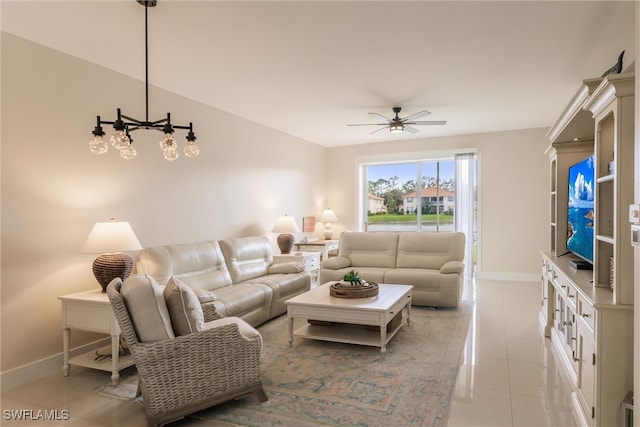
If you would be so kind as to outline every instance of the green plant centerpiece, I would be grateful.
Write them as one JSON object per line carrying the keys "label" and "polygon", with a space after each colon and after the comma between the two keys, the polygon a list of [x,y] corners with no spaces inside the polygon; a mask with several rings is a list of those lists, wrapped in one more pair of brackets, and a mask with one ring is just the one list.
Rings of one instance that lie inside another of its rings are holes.
{"label": "green plant centerpiece", "polygon": [[350,271],[343,276],[344,281],[349,283],[354,286],[362,284],[363,280],[359,275],[357,271],[353,270]]}
{"label": "green plant centerpiece", "polygon": [[377,296],[379,291],[379,285],[373,282],[366,281],[360,277],[358,271],[352,270],[343,275],[343,281],[332,283],[330,286],[330,295],[334,297],[343,298],[364,298]]}

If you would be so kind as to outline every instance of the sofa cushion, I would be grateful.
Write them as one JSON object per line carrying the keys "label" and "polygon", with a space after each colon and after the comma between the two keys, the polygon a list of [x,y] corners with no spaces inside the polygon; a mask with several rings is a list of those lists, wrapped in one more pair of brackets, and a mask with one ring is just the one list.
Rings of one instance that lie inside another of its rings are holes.
{"label": "sofa cushion", "polygon": [[[389,268],[367,267],[360,267],[355,269],[361,278],[368,281],[379,283],[384,283],[384,277]],[[342,281],[345,275],[355,268],[350,267],[346,268],[338,269],[337,270],[322,268],[320,275],[320,280],[323,284],[330,281]]]}
{"label": "sofa cushion", "polygon": [[270,312],[273,296],[273,290],[268,286],[263,284],[253,283],[244,283],[240,285],[236,284],[222,288],[217,291],[218,298],[214,303],[219,314],[226,317],[233,316],[240,317],[249,323],[254,326],[261,324],[270,319]]}
{"label": "sofa cushion", "polygon": [[205,329],[204,324],[204,313],[198,298],[192,289],[186,284],[179,279],[172,277],[167,283],[163,292],[164,296],[169,312],[174,333],[178,336],[191,334]]}
{"label": "sofa cushion", "polygon": [[172,327],[169,312],[161,288],[151,276],[147,275],[136,274],[128,277],[123,283],[120,291],[125,303],[138,337],[141,342],[152,342],[159,341],[175,337]]}
{"label": "sofa cushion", "polygon": [[417,268],[401,268],[387,271],[384,278],[384,283],[391,284],[399,284],[414,285],[414,291],[423,290],[439,291],[441,286],[440,281],[440,270],[436,270]]}
{"label": "sofa cushion", "polygon": [[419,268],[439,270],[446,262],[454,260],[463,262],[464,254],[465,234],[458,232],[427,232],[423,233],[415,232],[399,234],[396,268]]}
{"label": "sofa cushion", "polygon": [[266,275],[268,267],[273,263],[273,257],[271,244],[267,237],[262,236],[256,237],[246,237],[220,241],[220,246],[226,262],[233,283],[237,283]]}
{"label": "sofa cushion", "polygon": [[[155,278],[161,286],[165,285],[171,277],[177,277],[194,289],[201,289],[205,291],[214,291],[218,288],[232,284],[231,278],[218,242],[212,241],[203,242],[184,244],[180,244],[146,248],[141,252],[137,266],[138,272],[149,274]],[[210,294],[201,293],[199,297],[203,303],[212,300]]]}
{"label": "sofa cushion", "polygon": [[398,233],[384,232],[343,232],[340,237],[339,252],[338,256],[349,258],[351,262],[351,266],[355,268],[363,266],[373,266],[383,268],[394,268],[396,265],[396,258],[398,246]]}

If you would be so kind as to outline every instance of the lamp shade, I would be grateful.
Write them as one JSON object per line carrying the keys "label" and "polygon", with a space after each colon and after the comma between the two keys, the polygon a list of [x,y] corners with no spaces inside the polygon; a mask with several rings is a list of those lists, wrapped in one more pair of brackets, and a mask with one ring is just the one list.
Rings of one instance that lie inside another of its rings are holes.
{"label": "lamp shade", "polygon": [[294,217],[285,215],[278,218],[274,226],[272,231],[276,233],[295,233],[300,231]]}
{"label": "lamp shade", "polygon": [[143,249],[129,223],[125,221],[119,222],[112,220],[108,222],[99,222],[95,224],[84,244],[81,253],[95,253],[99,254],[106,253],[113,253],[137,250]]}
{"label": "lamp shade", "polygon": [[328,208],[323,211],[323,212],[320,218],[321,223],[322,222],[333,222],[338,221],[338,219],[335,213],[332,209]]}

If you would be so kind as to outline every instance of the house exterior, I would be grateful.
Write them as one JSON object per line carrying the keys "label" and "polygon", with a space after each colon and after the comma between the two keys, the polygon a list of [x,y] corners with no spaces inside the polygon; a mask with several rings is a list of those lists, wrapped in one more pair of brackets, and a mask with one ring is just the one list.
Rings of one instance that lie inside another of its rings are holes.
{"label": "house exterior", "polygon": [[[416,213],[417,211],[419,200],[425,200],[428,202],[429,206],[438,207],[438,212],[443,213],[453,211],[455,206],[455,193],[441,188],[429,187],[422,189],[420,197],[418,199],[418,193],[416,192],[409,193],[403,196],[403,202],[405,213],[410,214]],[[426,214],[430,212],[422,212]]]}
{"label": "house exterior", "polygon": [[382,212],[387,212],[387,208],[384,204],[384,199],[378,196],[372,194],[368,194],[368,209],[367,209],[370,214],[376,214]]}

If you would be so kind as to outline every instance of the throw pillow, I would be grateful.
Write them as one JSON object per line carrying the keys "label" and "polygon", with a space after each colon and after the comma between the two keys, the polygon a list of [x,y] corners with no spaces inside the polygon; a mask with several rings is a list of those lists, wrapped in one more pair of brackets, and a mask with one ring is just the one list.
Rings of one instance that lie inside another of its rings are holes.
{"label": "throw pillow", "polygon": [[179,336],[186,335],[204,330],[204,314],[199,300],[194,291],[186,284],[179,279],[172,277],[167,283],[164,290],[164,296],[166,301],[174,331]]}
{"label": "throw pillow", "polygon": [[159,341],[175,337],[172,327],[169,314],[161,288],[153,278],[148,275],[136,274],[128,277],[123,283],[121,288],[121,292],[138,338],[142,342],[152,342]]}

